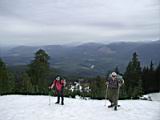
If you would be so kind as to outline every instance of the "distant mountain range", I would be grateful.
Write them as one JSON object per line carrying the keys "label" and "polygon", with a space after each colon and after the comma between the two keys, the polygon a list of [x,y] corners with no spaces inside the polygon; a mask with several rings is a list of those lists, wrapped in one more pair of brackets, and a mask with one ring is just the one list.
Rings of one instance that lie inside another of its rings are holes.
{"label": "distant mountain range", "polygon": [[160,61],[160,39],[159,41],[147,42],[123,42],[107,44],[91,43],[84,44],[76,46],[53,45],[43,46],[20,46],[13,48],[9,50],[1,49],[0,57],[10,66],[17,65],[25,65],[30,63],[34,58],[34,54],[39,48],[43,49],[49,54],[50,58],[50,65],[63,73],[67,75],[89,76],[101,75],[105,75],[106,74],[108,70],[113,70],[117,65],[123,73],[134,52],[138,52],[137,53],[142,64],[143,65],[149,65],[152,59],[152,61],[157,65]]}

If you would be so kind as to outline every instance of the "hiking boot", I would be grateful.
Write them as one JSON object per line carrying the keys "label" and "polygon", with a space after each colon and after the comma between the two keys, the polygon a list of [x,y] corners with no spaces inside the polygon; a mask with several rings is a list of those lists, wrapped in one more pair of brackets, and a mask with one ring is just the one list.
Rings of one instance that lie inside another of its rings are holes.
{"label": "hiking boot", "polygon": [[59,102],[54,103],[57,104],[59,104]]}
{"label": "hiking boot", "polygon": [[115,105],[114,110],[117,111],[117,106],[116,107]]}
{"label": "hiking boot", "polygon": [[110,108],[114,106],[113,104],[112,104],[107,107]]}
{"label": "hiking boot", "polygon": [[61,103],[61,105],[64,105],[64,103]]}

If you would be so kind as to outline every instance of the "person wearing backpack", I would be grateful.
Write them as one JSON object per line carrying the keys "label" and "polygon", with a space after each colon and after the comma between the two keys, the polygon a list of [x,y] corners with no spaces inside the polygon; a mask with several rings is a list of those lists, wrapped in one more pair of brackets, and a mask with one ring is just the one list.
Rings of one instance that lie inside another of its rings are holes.
{"label": "person wearing backpack", "polygon": [[112,72],[109,76],[106,82],[107,88],[108,89],[107,92],[107,96],[111,104],[111,105],[108,106],[108,108],[110,108],[114,107],[115,112],[117,110],[119,95],[119,91],[120,87],[124,84],[124,80],[123,80],[122,76],[118,75],[117,74],[116,72]]}
{"label": "person wearing backpack", "polygon": [[54,104],[59,104],[60,102],[60,97],[61,99],[61,105],[64,105],[64,89],[65,83],[65,79],[61,79],[60,75],[59,77],[58,75],[55,80],[54,79],[52,83],[50,87],[49,85],[49,89],[55,88],[57,95],[57,102]]}

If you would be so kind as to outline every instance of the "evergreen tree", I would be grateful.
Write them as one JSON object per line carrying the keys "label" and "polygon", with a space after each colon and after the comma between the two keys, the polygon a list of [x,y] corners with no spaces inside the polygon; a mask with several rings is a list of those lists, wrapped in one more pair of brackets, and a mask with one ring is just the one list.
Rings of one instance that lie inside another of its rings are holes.
{"label": "evergreen tree", "polygon": [[118,66],[116,66],[114,71],[118,74],[120,74]]}
{"label": "evergreen tree", "polygon": [[156,69],[154,69],[154,65],[152,61],[151,61],[149,69],[148,67],[144,67],[143,71],[142,72],[143,89],[145,93],[145,94],[153,92],[159,92],[160,90],[160,78],[159,80],[160,76],[160,64],[158,65]]}
{"label": "evergreen tree", "polygon": [[156,85],[157,91],[160,91],[160,62],[156,69],[156,75],[155,73],[156,77],[155,75],[156,82]]}
{"label": "evergreen tree", "polygon": [[7,93],[8,83],[8,72],[5,64],[0,57],[0,94],[4,94]]}
{"label": "evergreen tree", "polygon": [[155,74],[154,65],[152,61],[151,61],[149,70],[148,74],[148,78],[149,82],[148,80],[149,83],[148,88],[149,88],[149,92],[155,92],[155,82],[156,84],[155,79]]}
{"label": "evergreen tree", "polygon": [[132,60],[129,63],[127,67],[126,71],[124,75],[125,79],[126,89],[128,96],[128,97],[135,98],[142,95],[143,91],[142,92],[142,87],[141,74],[141,70],[140,61],[138,60],[138,56],[136,52],[134,53],[133,54]]}
{"label": "evergreen tree", "polygon": [[14,82],[14,78],[13,74],[9,72],[5,64],[0,57],[0,94],[5,94],[14,92],[14,88],[15,86]]}
{"label": "evergreen tree", "polygon": [[149,91],[149,84],[150,86],[149,80],[150,82],[149,77],[149,68],[148,67],[144,67],[142,73],[142,85],[144,93],[147,94]]}
{"label": "evergreen tree", "polygon": [[99,76],[97,76],[96,79],[91,82],[91,87],[90,85],[91,89],[91,98],[101,99],[104,98],[105,94],[105,80],[103,79]]}
{"label": "evergreen tree", "polygon": [[31,80],[35,93],[38,93],[43,94],[47,92],[48,91],[47,87],[48,89],[48,82],[47,77],[50,71],[49,66],[49,61],[48,63],[49,58],[48,54],[43,50],[41,49],[39,50],[35,53],[35,58],[29,66],[29,68],[28,72],[29,76],[31,79]]}
{"label": "evergreen tree", "polygon": [[34,93],[32,85],[31,80],[27,73],[25,71],[23,74],[22,72],[21,81],[21,93],[30,94]]}
{"label": "evergreen tree", "polygon": [[13,73],[9,72],[8,73],[8,93],[15,93],[15,86],[16,88],[15,83],[15,77]]}

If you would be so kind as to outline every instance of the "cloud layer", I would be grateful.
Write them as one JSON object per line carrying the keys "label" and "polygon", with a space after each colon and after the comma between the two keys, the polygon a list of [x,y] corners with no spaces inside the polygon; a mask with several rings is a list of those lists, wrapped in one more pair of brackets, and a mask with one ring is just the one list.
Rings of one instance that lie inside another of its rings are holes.
{"label": "cloud layer", "polygon": [[159,0],[95,0],[44,0],[25,0],[27,1],[17,0],[12,1],[10,0],[0,0],[0,41],[1,45],[6,45],[25,44],[30,45],[34,44],[38,45],[47,44],[61,44],[85,42],[104,42],[106,43],[118,41],[143,41],[156,40],[160,39],[160,5]]}

